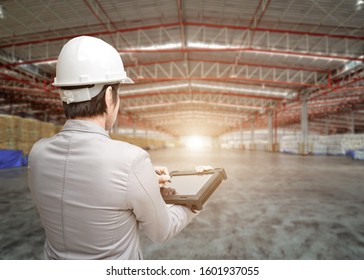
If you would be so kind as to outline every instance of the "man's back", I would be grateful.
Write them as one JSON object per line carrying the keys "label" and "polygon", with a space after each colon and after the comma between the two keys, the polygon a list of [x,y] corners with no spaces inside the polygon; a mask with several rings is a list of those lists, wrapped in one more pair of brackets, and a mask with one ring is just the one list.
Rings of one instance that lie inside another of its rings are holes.
{"label": "man's back", "polygon": [[46,255],[50,258],[69,258],[74,259],[99,258],[123,258],[119,254],[123,252],[132,258],[139,258],[138,251],[138,225],[132,210],[128,208],[126,200],[128,185],[129,173],[134,160],[141,149],[126,143],[111,140],[103,129],[84,121],[70,121],[60,133],[53,137],[39,141],[32,150],[29,163],[30,185],[33,197],[36,202],[47,235],[46,248]]}

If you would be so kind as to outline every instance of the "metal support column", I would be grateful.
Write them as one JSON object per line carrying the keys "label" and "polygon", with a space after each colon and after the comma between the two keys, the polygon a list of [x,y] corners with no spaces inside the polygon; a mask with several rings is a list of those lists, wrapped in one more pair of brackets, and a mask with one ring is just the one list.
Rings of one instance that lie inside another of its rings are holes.
{"label": "metal support column", "polygon": [[147,147],[149,146],[149,138],[148,140],[149,136],[149,132],[147,128],[145,128],[145,141],[144,146]]}
{"label": "metal support column", "polygon": [[243,143],[244,139],[244,132],[243,128],[244,120],[242,120],[242,121],[241,125],[242,124],[241,128],[240,139],[240,147],[241,149],[245,149],[244,146],[244,141]]}
{"label": "metal support column", "polygon": [[280,150],[278,138],[278,119],[277,115],[278,113],[276,108],[274,111],[274,123],[273,121],[274,129],[274,134],[273,136],[274,140],[273,145],[274,143],[274,151],[277,152]]}
{"label": "metal support column", "polygon": [[329,117],[327,114],[325,117],[325,135],[329,135],[329,124],[330,126],[329,121]]}
{"label": "metal support column", "polygon": [[251,132],[250,147],[251,150],[255,150],[255,138],[254,140],[255,134],[254,136],[255,128],[255,115],[254,118],[251,119]]}
{"label": "metal support column", "polygon": [[307,95],[303,95],[301,107],[301,143],[299,147],[299,153],[303,155],[307,155],[308,153],[308,114]]}
{"label": "metal support column", "polygon": [[135,117],[132,118],[133,130],[133,138],[136,138],[136,121]]}
{"label": "metal support column", "polygon": [[350,114],[350,118],[349,131],[350,133],[355,134],[355,111],[353,110]]}
{"label": "metal support column", "polygon": [[272,110],[269,110],[268,115],[268,149],[269,151],[273,151],[273,114]]}

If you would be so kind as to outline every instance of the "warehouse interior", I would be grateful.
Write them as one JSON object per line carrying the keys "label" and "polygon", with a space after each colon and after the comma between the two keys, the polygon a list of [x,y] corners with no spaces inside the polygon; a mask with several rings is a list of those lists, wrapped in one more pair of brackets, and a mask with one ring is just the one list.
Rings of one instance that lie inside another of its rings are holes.
{"label": "warehouse interior", "polygon": [[33,0],[0,0],[0,214],[0,259],[43,259],[44,233],[27,187],[27,157],[34,143],[41,138],[50,137],[60,131],[66,120],[57,88],[52,85],[55,74],[58,54],[65,43],[76,36],[87,35],[103,39],[118,50],[128,75],[135,83],[122,86],[119,93],[120,107],[116,123],[110,132],[112,138],[139,146],[149,152],[154,164],[167,166],[171,170],[185,170],[203,164],[225,168],[228,178],[212,196],[199,216],[175,238],[164,244],[155,244],[142,236],[145,259],[364,259],[364,30],[364,0],[255,0],[149,0],[97,0],[55,1]]}

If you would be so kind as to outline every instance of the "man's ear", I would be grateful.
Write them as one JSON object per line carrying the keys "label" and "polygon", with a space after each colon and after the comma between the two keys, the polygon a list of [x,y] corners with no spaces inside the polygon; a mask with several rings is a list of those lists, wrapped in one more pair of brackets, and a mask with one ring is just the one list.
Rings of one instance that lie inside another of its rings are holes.
{"label": "man's ear", "polygon": [[107,106],[107,108],[112,108],[112,106],[115,106],[113,100],[112,87],[110,86],[108,86],[105,93],[105,102]]}

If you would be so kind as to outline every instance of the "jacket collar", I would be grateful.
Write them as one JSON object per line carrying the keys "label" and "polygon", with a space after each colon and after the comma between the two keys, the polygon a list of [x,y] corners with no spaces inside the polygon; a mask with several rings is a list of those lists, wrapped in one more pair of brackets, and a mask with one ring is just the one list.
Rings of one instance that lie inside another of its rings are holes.
{"label": "jacket collar", "polygon": [[63,131],[77,131],[91,133],[96,133],[104,135],[108,137],[109,137],[109,135],[107,131],[103,128],[95,123],[91,121],[83,120],[75,120],[71,119],[73,120],[67,120],[62,130]]}

